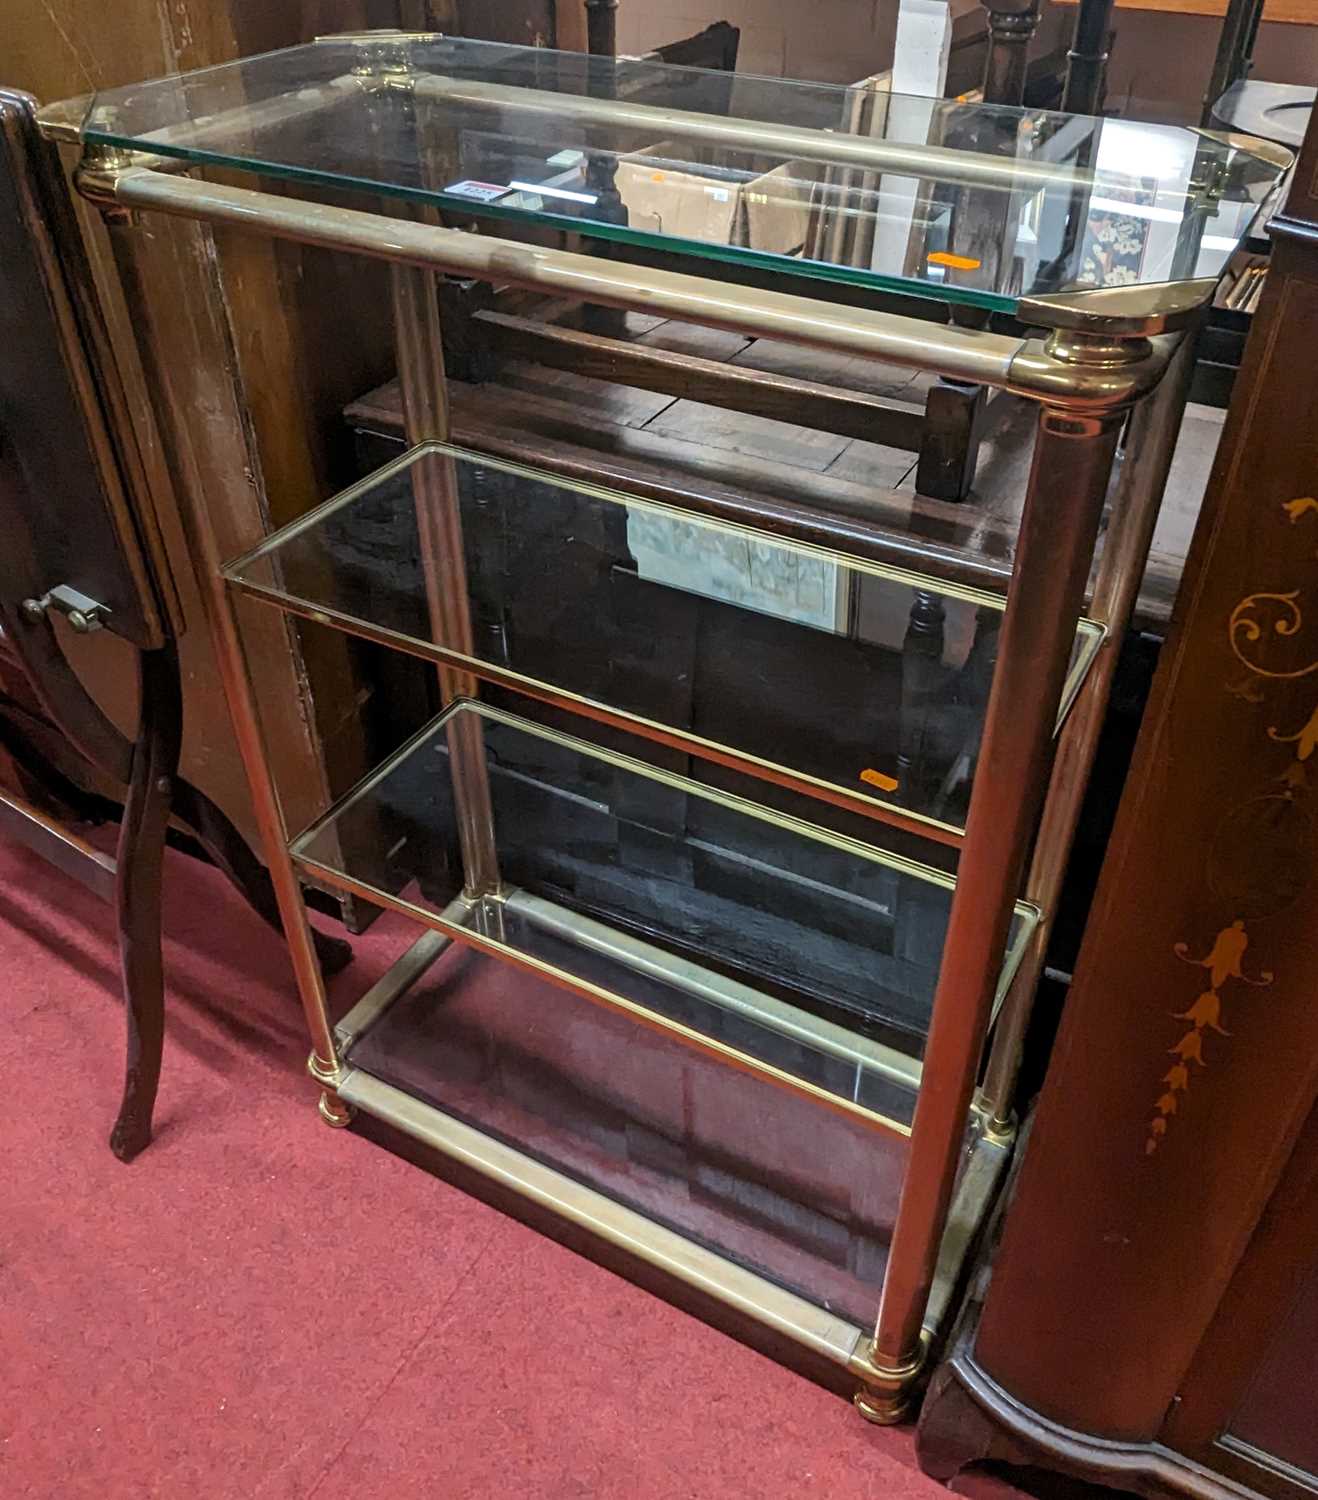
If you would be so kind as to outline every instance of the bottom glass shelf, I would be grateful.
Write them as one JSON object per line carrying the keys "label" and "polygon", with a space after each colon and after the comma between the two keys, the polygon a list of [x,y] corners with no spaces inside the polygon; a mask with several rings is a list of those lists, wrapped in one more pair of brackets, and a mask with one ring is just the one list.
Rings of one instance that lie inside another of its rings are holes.
{"label": "bottom glass shelf", "polygon": [[368,1023],[346,1048],[346,1065],[438,1110],[838,1317],[867,1328],[874,1320],[909,1144],[693,1051],[671,1036],[636,1026],[628,1017],[585,1002],[502,961],[454,942],[399,999]]}
{"label": "bottom glass shelf", "polygon": [[[460,701],[428,725],[290,845],[294,858],[309,874],[415,917],[471,946],[502,955],[686,1046],[900,1137],[909,1132],[954,879],[946,874],[768,809],[647,762],[472,701]],[[456,784],[477,808],[488,785],[489,824],[479,834],[498,870],[499,890],[475,902],[464,900]],[[1015,916],[1001,985],[1008,983],[1037,915],[1022,903]]]}

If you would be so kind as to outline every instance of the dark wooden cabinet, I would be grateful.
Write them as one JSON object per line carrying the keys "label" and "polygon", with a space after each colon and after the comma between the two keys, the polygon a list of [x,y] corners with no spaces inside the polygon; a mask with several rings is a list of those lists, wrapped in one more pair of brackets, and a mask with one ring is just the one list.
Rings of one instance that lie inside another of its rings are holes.
{"label": "dark wooden cabinet", "polygon": [[1318,390],[1310,377],[1318,330],[1318,133],[1311,130],[1283,216],[1273,224],[1273,259],[1083,945],[1061,1032],[998,1241],[959,1336],[933,1380],[921,1425],[924,1466],[944,1479],[980,1457],[1049,1466],[1144,1494],[1318,1494],[1318,785]]}

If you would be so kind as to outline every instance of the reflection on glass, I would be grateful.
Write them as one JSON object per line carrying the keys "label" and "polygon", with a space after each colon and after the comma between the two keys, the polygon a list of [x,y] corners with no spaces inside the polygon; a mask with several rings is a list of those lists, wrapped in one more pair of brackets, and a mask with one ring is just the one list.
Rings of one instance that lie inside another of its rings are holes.
{"label": "reflection on glass", "polygon": [[[1004,603],[1001,597],[930,580],[438,445],[425,445],[277,535],[226,571],[248,590],[395,643],[437,644],[413,483],[430,493],[438,482],[455,492],[462,531],[474,654],[459,659],[498,682],[635,717],[691,737],[691,748],[720,747],[848,795],[858,807],[891,806],[948,828],[960,828],[968,802]],[[1098,626],[1080,621],[1071,677],[1073,692],[1102,637]]]}
{"label": "reflection on glass", "polygon": [[348,1062],[699,1242],[862,1327],[872,1327],[907,1157],[907,1141],[695,1052],[676,1040],[512,969],[508,963],[454,946],[418,984],[350,1047]]}
{"label": "reflection on glass", "polygon": [[[452,930],[645,1019],[653,1016],[722,1057],[747,1060],[903,1130],[910,1121],[951,899],[951,876],[763,808],[736,793],[714,790],[642,758],[652,749],[641,741],[609,749],[485,705],[462,702],[431,723],[291,845],[296,859],[332,881],[346,878],[370,897],[439,918]],[[488,770],[501,891],[476,903],[464,902],[448,729],[458,723],[477,726]],[[1024,904],[1015,915],[1002,982],[1006,984],[1036,917]]]}
{"label": "reflection on glass", "polygon": [[925,296],[1009,310],[1020,296],[1218,274],[1277,178],[1278,169],[1242,149],[1178,127],[1090,119],[1034,110],[902,97],[871,85],[843,88],[440,37],[407,40],[327,40],[187,75],[98,93],[84,122],[85,137],[203,162],[438,203],[454,215],[562,225],[600,237],[798,269],[825,278],[903,288]]}

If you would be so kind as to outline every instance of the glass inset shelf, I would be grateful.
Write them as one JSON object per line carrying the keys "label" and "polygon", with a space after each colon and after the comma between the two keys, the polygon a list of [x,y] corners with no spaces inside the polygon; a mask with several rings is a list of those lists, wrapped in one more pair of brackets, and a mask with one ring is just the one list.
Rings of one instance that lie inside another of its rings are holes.
{"label": "glass inset shelf", "polygon": [[[872,1328],[909,1153],[909,1139],[786,1090],[602,1005],[592,1003],[492,956],[455,942],[439,953],[401,995],[380,1009],[345,1017],[344,1053],[353,1100],[379,1098],[373,1084],[399,1091],[421,1109],[404,1108],[402,1118],[427,1122],[420,1139],[433,1142],[434,1110],[480,1133],[460,1156],[464,1169],[510,1147],[523,1156],[514,1169],[520,1183],[527,1183],[528,1159],[570,1179],[553,1196],[594,1233],[612,1217],[580,1189],[591,1190],[645,1217],[620,1243],[653,1247],[657,1225],[684,1236],[675,1257],[688,1266],[698,1245],[863,1328]],[[507,1158],[494,1179],[507,1189]]]}
{"label": "glass inset shelf", "polygon": [[[242,590],[314,619],[423,656],[468,667],[481,677],[881,818],[887,812],[954,842],[964,821],[1004,599],[990,593],[948,584],[437,444],[417,448],[273,536],[224,571]],[[1069,704],[1104,635],[1100,625],[1081,619],[1063,706]],[[457,593],[472,622],[469,640],[453,639],[444,600]],[[465,567],[455,570],[443,561],[460,527]]]}
{"label": "glass inset shelf", "polygon": [[1282,170],[1233,140],[1183,128],[895,95],[875,86],[839,87],[445,37],[378,35],[320,41],[199,71],[97,93],[81,125],[83,139],[214,166],[434,204],[458,215],[568,228],[590,236],[1010,312],[1025,298],[1105,286],[1151,285],[1218,276]]}
{"label": "glass inset shelf", "polygon": [[[290,844],[295,862],[316,878],[407,914],[472,946],[494,952],[703,1051],[902,1135],[910,1127],[954,877],[693,781],[641,758],[654,747],[636,740],[634,754],[600,746],[471,700],[458,700]],[[467,815],[479,808],[484,777],[492,813],[487,835],[499,870],[499,892],[474,901],[464,898],[456,783]],[[1039,914],[1021,902],[1014,916],[999,992],[1005,990]]]}

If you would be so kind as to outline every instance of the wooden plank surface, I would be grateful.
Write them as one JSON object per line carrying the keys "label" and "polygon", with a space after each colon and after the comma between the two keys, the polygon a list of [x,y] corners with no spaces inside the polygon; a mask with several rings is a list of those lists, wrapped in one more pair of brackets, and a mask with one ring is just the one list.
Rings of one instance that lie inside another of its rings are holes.
{"label": "wooden plank surface", "polygon": [[513,356],[524,382],[527,369],[548,366],[558,373],[551,379],[564,389],[579,388],[583,376],[590,381],[590,392],[612,401],[624,400],[642,413],[638,422],[629,412],[623,420],[639,426],[653,419],[676,397],[748,413],[843,437],[879,441],[910,452],[919,447],[922,422],[920,406],[894,402],[865,391],[739,363],[755,344],[730,361],[702,357],[634,339],[619,339],[485,309],[474,318],[477,340],[503,357],[496,364],[500,383],[511,384],[509,356]]}

